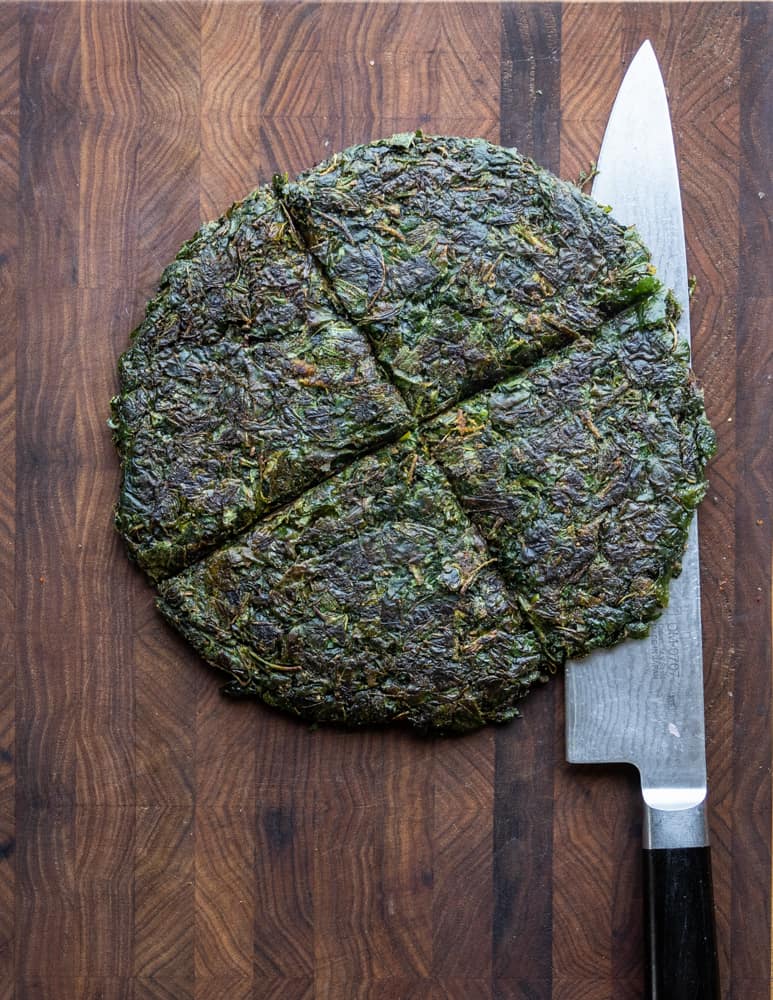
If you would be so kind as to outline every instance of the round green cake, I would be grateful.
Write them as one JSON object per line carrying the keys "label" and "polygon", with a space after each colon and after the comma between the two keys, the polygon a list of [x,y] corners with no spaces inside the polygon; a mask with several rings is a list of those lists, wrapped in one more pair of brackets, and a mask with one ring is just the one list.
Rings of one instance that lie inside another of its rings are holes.
{"label": "round green cake", "polygon": [[318,723],[405,723],[424,729],[462,731],[513,717],[520,697],[569,658],[645,633],[666,604],[670,579],[678,572],[690,520],[705,491],[705,466],[715,447],[685,346],[675,337],[679,306],[660,284],[637,232],[619,225],[601,205],[514,151],[478,140],[411,133],[348,149],[293,180],[280,176],[198,231],[169,266],[121,362],[111,421],[123,471],[116,523],[130,554],[158,589],[158,609],[209,662],[231,674],[228,693],[249,695]]}

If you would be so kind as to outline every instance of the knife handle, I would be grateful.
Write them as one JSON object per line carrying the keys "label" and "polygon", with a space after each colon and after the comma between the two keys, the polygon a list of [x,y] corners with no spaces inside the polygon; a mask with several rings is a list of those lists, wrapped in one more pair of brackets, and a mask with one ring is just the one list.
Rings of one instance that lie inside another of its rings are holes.
{"label": "knife handle", "polygon": [[720,995],[710,855],[709,846],[644,849],[645,922],[648,950],[648,999],[653,1000],[720,1000]]}

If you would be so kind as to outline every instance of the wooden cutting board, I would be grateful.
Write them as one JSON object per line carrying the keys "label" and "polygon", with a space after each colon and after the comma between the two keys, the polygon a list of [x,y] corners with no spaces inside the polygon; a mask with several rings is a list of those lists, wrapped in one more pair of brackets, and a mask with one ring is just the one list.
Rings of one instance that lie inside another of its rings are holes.
{"label": "wooden cutting board", "polygon": [[763,88],[771,67],[771,7],[763,4],[575,5],[97,3],[0,4],[0,201],[3,313],[0,376],[0,545],[3,673],[0,688],[0,998],[36,998],[415,1000],[632,1000],[643,995],[637,777],[623,768],[571,768],[564,763],[562,679],[528,698],[520,722],[457,739],[424,739],[405,733],[316,731],[260,707],[221,699],[220,680],[161,622],[144,580],[128,563],[110,525],[119,472],[106,423],[117,358],[166,264],[196,227],[279,170],[298,171],[348,144],[418,127],[432,132],[482,136],[516,146],[570,179],[593,161],[623,69],[644,38],[652,38],[669,86],[682,172],[690,269],[699,283],[693,306],[694,361],[720,445],[701,517],[709,772],[721,966],[728,997],[756,1000],[770,995],[771,775],[770,431],[771,389],[769,187],[770,119]]}

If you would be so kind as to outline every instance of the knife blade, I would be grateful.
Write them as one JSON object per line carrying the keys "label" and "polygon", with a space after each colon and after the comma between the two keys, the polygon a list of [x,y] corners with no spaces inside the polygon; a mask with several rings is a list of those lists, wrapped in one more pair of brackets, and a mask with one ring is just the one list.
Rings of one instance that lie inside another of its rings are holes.
{"label": "knife blade", "polygon": [[[630,763],[639,769],[644,803],[645,920],[648,949],[649,996],[661,1000],[719,997],[709,850],[705,806],[707,791],[704,719],[702,645],[697,522],[693,518],[679,576],[671,584],[668,606],[645,640],[630,640],[614,650],[602,650],[567,665],[565,686],[567,759],[571,763]],[[652,44],[644,42],[625,74],[607,124],[592,192],[596,200],[610,207],[617,221],[635,226],[650,249],[660,280],[673,291],[682,308],[678,335],[690,343],[688,277],[679,178],[666,91]]]}

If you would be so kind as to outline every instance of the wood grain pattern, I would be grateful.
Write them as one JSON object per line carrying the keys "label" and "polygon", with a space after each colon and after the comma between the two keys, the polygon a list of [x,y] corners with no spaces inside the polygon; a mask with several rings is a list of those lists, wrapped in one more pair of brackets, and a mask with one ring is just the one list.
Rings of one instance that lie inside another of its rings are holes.
{"label": "wood grain pattern", "polygon": [[193,808],[173,805],[138,805],[135,810],[134,905],[131,917],[132,939],[132,970],[136,997],[188,1000],[193,997],[195,979],[194,956],[195,945],[194,930],[195,900],[193,827]]}
{"label": "wood grain pattern", "polygon": [[80,152],[78,106],[80,87],[80,20],[78,7],[63,4],[49,6],[21,5],[19,16],[20,51],[19,64],[19,92],[20,136],[18,238],[20,247],[20,264],[26,281],[49,287],[74,286],[78,281],[79,166]]}
{"label": "wood grain pattern", "polygon": [[741,150],[740,167],[740,241],[736,352],[737,481],[744,484],[738,495],[735,526],[738,555],[749,567],[735,576],[736,615],[734,725],[734,745],[746,747],[744,755],[734,755],[731,938],[731,966],[749,995],[763,997],[771,966],[770,938],[760,949],[751,942],[749,929],[766,921],[770,906],[771,862],[770,838],[771,824],[771,731],[769,710],[772,695],[770,670],[753,674],[750,664],[770,664],[771,595],[771,516],[770,447],[773,406],[772,349],[769,325],[772,301],[769,270],[765,263],[773,250],[769,209],[771,128],[770,115],[771,50],[773,18],[765,4],[744,9],[741,22],[740,53]]}
{"label": "wood grain pattern", "polygon": [[766,4],[256,3],[88,0],[0,4],[0,293],[6,321],[0,335],[0,788],[0,1000],[449,1000],[638,1000],[642,994],[640,812],[636,775],[623,768],[571,768],[564,762],[561,678],[529,697],[518,723],[458,739],[423,739],[407,733],[318,731],[264,708],[221,698],[221,680],[157,617],[148,585],[126,559],[110,522],[119,475],[106,420],[117,360],[164,266],[197,226],[279,170],[300,171],[348,144],[412,128],[501,139],[573,179],[595,159],[616,88],[642,39],[653,39],[669,90],[681,169],[689,265],[699,284],[691,309],[695,362],[720,445],[700,517],[711,826],[724,995],[731,1000],[768,998],[771,985],[771,543],[770,132],[771,10]]}
{"label": "wood grain pattern", "polygon": [[18,7],[9,5],[0,9],[0,163],[0,230],[4,235],[0,251],[0,300],[4,305],[6,320],[0,332],[0,354],[5,361],[0,370],[0,662],[4,667],[0,685],[0,997],[9,996],[14,978],[16,860],[15,771],[14,760],[15,738],[15,674],[16,652],[15,572],[16,408],[16,349],[18,262],[17,210],[19,191],[19,36]]}
{"label": "wood grain pattern", "polygon": [[254,867],[253,808],[227,807],[203,801],[196,807],[194,832],[195,928],[195,949],[194,958],[195,996],[203,998],[212,997],[215,983],[219,984],[217,995],[236,995],[246,988],[251,994],[253,963],[253,932],[255,916],[255,895],[251,877]]}
{"label": "wood grain pattern", "polygon": [[81,8],[80,31],[81,66],[80,95],[81,125],[80,176],[91,181],[80,193],[78,284],[87,288],[110,288],[110,276],[122,273],[134,276],[136,270],[134,256],[138,251],[138,156],[141,133],[141,100],[138,71],[137,7],[129,2],[90,4]]}
{"label": "wood grain pattern", "polygon": [[470,741],[436,745],[434,773],[433,872],[433,970],[439,983],[465,979],[490,983],[493,945],[493,916],[491,904],[491,890],[493,877],[494,735],[489,731],[470,736]]}
{"label": "wood grain pattern", "polygon": [[[256,726],[255,786],[256,806],[254,819],[255,865],[253,874],[256,896],[253,963],[256,983],[274,983],[278,992],[282,982],[295,982],[301,993],[314,979],[314,899],[316,894],[312,876],[315,852],[322,846],[317,840],[313,823],[313,799],[310,805],[304,793],[307,788],[313,797],[313,758],[306,728],[294,720],[277,716],[271,725]],[[294,775],[288,782],[286,774]]]}
{"label": "wood grain pattern", "polygon": [[262,59],[260,26],[261,12],[259,7],[209,2],[203,9],[201,24],[201,125],[200,214],[205,219],[217,217],[228,203],[242,198],[266,176],[259,158],[261,116],[261,73]]}
{"label": "wood grain pattern", "polygon": [[202,7],[174,0],[162,3],[141,4],[137,12],[138,63],[142,130],[139,154],[139,247],[141,259],[138,275],[144,288],[155,289],[162,269],[200,224],[199,195],[201,149],[200,122],[200,69],[201,53],[200,40]]}
{"label": "wood grain pattern", "polygon": [[[724,18],[716,7],[701,20],[687,10],[681,26],[683,47],[691,53],[681,68],[681,97],[675,110],[676,139],[686,165],[682,172],[688,264],[698,283],[691,311],[694,346],[694,365],[705,387],[708,414],[718,434],[719,452],[710,469],[710,498],[699,517],[702,546],[702,612],[711,641],[704,644],[708,733],[715,747],[733,745],[734,678],[732,664],[736,622],[734,595],[726,593],[727,567],[736,561],[733,521],[736,504],[737,448],[733,408],[736,404],[735,367],[739,251],[737,227],[738,179],[734,164],[738,157],[740,106],[737,89],[740,52],[738,20]],[[726,978],[730,962],[732,881],[730,842],[738,818],[732,804],[733,781],[729,755],[709,754],[708,764],[712,793],[711,825],[721,974]]]}

